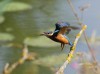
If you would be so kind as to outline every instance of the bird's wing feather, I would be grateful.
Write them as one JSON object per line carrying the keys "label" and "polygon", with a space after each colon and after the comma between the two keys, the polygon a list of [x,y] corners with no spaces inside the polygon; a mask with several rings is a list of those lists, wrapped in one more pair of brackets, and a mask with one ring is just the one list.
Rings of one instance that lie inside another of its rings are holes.
{"label": "bird's wing feather", "polygon": [[69,23],[65,22],[59,22],[55,24],[56,27],[53,35],[56,36],[59,34],[64,34],[66,32],[69,25]]}
{"label": "bird's wing feather", "polygon": [[70,26],[68,27],[74,30],[77,30],[81,28],[74,26]]}
{"label": "bird's wing feather", "polygon": [[62,27],[59,32],[58,34],[65,34],[67,31],[67,27]]}
{"label": "bird's wing feather", "polygon": [[64,33],[68,34],[70,34],[68,33],[72,30],[71,29],[75,30],[80,29],[79,27],[71,26],[63,26],[61,29],[60,27],[59,34],[66,34]]}

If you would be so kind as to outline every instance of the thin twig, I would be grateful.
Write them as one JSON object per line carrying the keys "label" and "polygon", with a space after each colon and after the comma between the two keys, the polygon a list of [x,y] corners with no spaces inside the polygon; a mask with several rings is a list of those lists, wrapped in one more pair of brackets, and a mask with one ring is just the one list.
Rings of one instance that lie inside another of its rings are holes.
{"label": "thin twig", "polygon": [[69,49],[71,50],[68,55],[67,58],[67,59],[64,63],[56,73],[57,74],[63,74],[64,70],[68,64],[71,60],[73,56],[74,52],[76,48],[77,43],[80,37],[83,32],[87,27],[88,26],[84,25],[81,30],[76,36],[76,38],[74,42],[73,41],[73,46]]}
{"label": "thin twig", "polygon": [[[5,66],[3,71],[3,74],[10,74],[14,69],[17,68],[17,66],[18,66],[24,63],[26,60],[33,60],[35,58],[31,55],[31,53],[28,52],[28,48],[25,46],[22,53],[22,57],[18,61],[10,65],[8,62]],[[31,56],[30,55],[31,55]],[[31,58],[30,57],[31,57]],[[33,58],[32,57],[33,57]]]}
{"label": "thin twig", "polygon": [[[79,25],[83,26],[83,24],[78,16],[78,15],[72,3],[71,4],[71,0],[67,0],[69,5],[71,8],[74,15],[79,23]],[[91,55],[94,61],[95,62],[96,62],[96,58],[95,57],[92,49],[88,41],[87,37],[86,32],[82,33],[84,34],[84,37],[85,39],[90,52],[91,52]]]}

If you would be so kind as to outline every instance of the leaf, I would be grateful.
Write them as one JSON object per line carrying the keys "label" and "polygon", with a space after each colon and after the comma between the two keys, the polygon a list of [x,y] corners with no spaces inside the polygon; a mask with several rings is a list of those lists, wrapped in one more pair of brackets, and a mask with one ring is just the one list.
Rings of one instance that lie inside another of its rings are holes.
{"label": "leaf", "polygon": [[3,11],[6,12],[19,11],[29,9],[33,8],[31,6],[31,5],[25,3],[17,2],[11,2],[7,3],[3,8]]}
{"label": "leaf", "polygon": [[66,60],[65,56],[66,58],[66,53],[61,53],[63,54],[55,55],[51,55],[43,57],[40,58],[34,61],[33,62],[33,63],[44,66],[52,66],[61,65],[62,64],[64,60]]}
{"label": "leaf", "polygon": [[8,33],[0,33],[0,41],[12,41],[14,38],[14,36]]}
{"label": "leaf", "polygon": [[0,24],[4,22],[5,20],[5,19],[1,14],[0,19]]}
{"label": "leaf", "polygon": [[45,47],[49,47],[56,46],[60,43],[54,42],[51,40],[43,36],[41,36],[36,38],[29,37],[25,38],[24,43],[26,45],[32,46]]}

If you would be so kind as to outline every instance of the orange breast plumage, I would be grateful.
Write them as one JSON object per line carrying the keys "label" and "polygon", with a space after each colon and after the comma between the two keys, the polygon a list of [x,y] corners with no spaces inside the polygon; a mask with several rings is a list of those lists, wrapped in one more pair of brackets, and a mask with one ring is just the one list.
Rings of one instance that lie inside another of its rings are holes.
{"label": "orange breast plumage", "polygon": [[56,36],[56,39],[60,41],[59,42],[66,44],[68,44],[69,43],[67,39],[61,34],[60,34]]}

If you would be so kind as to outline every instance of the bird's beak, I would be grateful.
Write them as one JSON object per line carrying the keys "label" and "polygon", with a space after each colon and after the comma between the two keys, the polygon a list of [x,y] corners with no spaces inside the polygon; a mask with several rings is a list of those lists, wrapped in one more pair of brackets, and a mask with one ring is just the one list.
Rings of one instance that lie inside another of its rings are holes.
{"label": "bird's beak", "polygon": [[40,36],[44,36],[45,34],[45,32],[44,32],[40,34]]}

